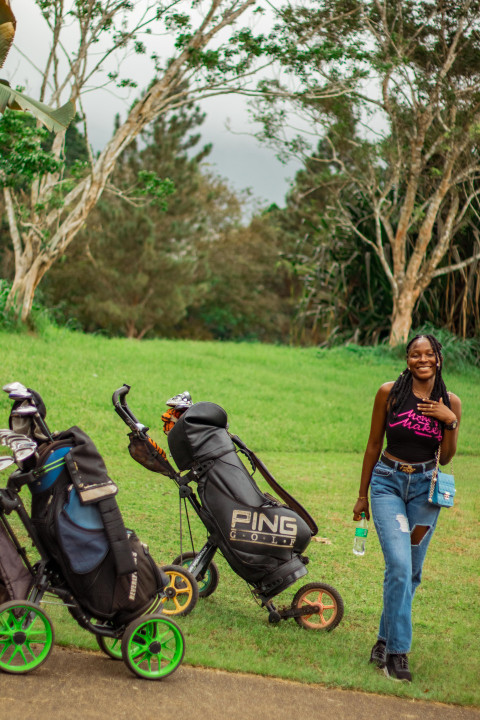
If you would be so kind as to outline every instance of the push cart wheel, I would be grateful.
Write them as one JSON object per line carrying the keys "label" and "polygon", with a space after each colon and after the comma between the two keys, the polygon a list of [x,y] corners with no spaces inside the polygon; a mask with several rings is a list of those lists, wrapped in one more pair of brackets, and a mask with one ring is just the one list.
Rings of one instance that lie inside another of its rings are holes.
{"label": "push cart wheel", "polygon": [[184,566],[174,565],[161,566],[161,570],[167,575],[169,582],[163,591],[165,595],[161,602],[162,614],[169,616],[186,616],[192,611],[197,603],[199,596],[199,588],[197,582],[193,576]]}
{"label": "push cart wheel", "polygon": [[142,678],[152,680],[161,680],[175,671],[183,660],[185,645],[183,634],[177,624],[161,614],[152,614],[142,616],[128,625],[122,637],[121,647],[123,660],[129,669],[136,675]]}
{"label": "push cart wheel", "polygon": [[322,630],[332,631],[340,622],[343,616],[344,610],[343,600],[336,589],[326,584],[320,583],[310,583],[299,589],[294,598],[291,606],[293,610],[299,609],[303,609],[309,606],[313,609],[312,614],[305,614],[294,618],[296,622],[305,629]]}
{"label": "push cart wheel", "polygon": [[54,630],[50,619],[39,606],[27,601],[11,601],[0,605],[0,669],[8,673],[20,674],[29,672],[40,666],[48,657],[53,647],[54,641]]}
{"label": "push cart wheel", "polygon": [[[195,577],[199,590],[199,597],[204,598],[212,594],[217,588],[219,581],[219,571],[217,566],[214,561],[211,561],[202,576]],[[174,565],[179,565],[187,568],[190,566],[197,554],[193,552],[186,552],[177,557],[173,562]]]}
{"label": "push cart wheel", "polygon": [[99,646],[101,650],[113,660],[122,660],[121,638],[116,638],[108,637],[101,635],[95,635],[96,639]]}

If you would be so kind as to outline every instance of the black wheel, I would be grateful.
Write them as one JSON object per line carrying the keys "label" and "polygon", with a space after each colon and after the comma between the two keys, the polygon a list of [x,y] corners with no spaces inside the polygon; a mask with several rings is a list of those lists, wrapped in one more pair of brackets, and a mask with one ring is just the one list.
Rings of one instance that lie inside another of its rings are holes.
{"label": "black wheel", "polygon": [[96,639],[99,646],[101,650],[113,660],[122,660],[121,642],[121,638],[113,638],[100,635],[95,635]]}
{"label": "black wheel", "polygon": [[343,600],[336,589],[326,584],[320,583],[310,583],[299,589],[292,602],[291,608],[295,610],[309,606],[315,611],[310,614],[302,615],[295,618],[296,622],[302,627],[306,629],[321,630],[325,630],[329,631],[335,628],[340,622],[343,616],[344,610]]}
{"label": "black wheel", "polygon": [[162,566],[159,568],[168,576],[169,582],[167,586],[163,589],[164,595],[161,601],[161,610],[164,615],[171,616],[186,616],[194,609],[199,597],[199,588],[197,582],[193,576],[185,567],[173,564],[174,565]]}
{"label": "black wheel", "polygon": [[[199,592],[199,597],[204,598],[212,594],[217,588],[219,581],[219,573],[218,568],[214,561],[211,561],[202,575],[196,576]],[[187,568],[190,566],[197,554],[193,552],[185,552],[174,560],[174,565],[179,565]]]}
{"label": "black wheel", "polygon": [[0,669],[8,673],[17,674],[26,673],[40,666],[48,657],[53,647],[54,641],[54,630],[50,619],[40,607],[27,601],[11,601],[0,605]]}
{"label": "black wheel", "polygon": [[182,662],[185,649],[184,637],[177,624],[162,614],[143,615],[128,625],[123,635],[121,644],[123,660],[129,669],[136,675],[142,678],[152,680],[160,680],[174,672]]}

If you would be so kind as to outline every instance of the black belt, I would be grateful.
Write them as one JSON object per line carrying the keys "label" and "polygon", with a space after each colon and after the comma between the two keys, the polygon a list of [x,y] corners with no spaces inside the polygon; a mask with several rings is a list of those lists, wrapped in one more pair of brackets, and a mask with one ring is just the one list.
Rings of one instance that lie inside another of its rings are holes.
{"label": "black belt", "polygon": [[380,461],[392,468],[410,474],[422,472],[425,472],[436,467],[436,459],[421,463],[409,463],[393,460],[389,458],[383,453],[380,458]]}

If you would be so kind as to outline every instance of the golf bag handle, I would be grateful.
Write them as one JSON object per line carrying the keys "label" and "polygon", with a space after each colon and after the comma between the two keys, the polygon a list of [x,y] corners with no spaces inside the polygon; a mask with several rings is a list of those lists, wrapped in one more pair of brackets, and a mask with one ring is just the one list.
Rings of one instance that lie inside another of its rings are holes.
{"label": "golf bag handle", "polygon": [[129,407],[125,398],[132,387],[127,384],[125,384],[114,392],[112,396],[112,401],[116,412],[129,427],[136,432],[147,433],[149,428],[139,422]]}
{"label": "golf bag handle", "polygon": [[[165,452],[149,437],[148,432],[149,428],[139,421],[129,407],[125,398],[132,387],[125,383],[123,386],[115,391],[112,396],[112,402],[117,413],[132,431],[131,436],[135,437],[148,448],[150,454],[154,457],[161,468],[154,471],[160,472],[174,480],[179,486],[180,482],[180,477],[173,467],[168,461]],[[136,461],[145,466],[145,463],[131,450],[129,445],[130,452]],[[132,437],[131,444],[135,442]],[[148,469],[153,469],[147,465]]]}

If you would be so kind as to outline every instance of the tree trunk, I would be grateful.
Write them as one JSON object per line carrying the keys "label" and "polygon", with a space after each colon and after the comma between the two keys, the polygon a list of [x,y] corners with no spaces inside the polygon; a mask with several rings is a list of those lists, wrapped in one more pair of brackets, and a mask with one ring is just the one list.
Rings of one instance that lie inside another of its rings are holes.
{"label": "tree trunk", "polygon": [[419,293],[409,289],[404,289],[399,294],[397,298],[394,297],[392,317],[391,327],[389,341],[389,345],[392,347],[407,343],[409,333],[412,323],[412,314]]}
{"label": "tree trunk", "polygon": [[27,323],[30,315],[33,303],[35,291],[44,275],[51,266],[52,262],[48,263],[43,257],[37,257],[30,267],[24,272],[17,272],[7,299],[7,308],[13,309],[16,318],[20,318],[23,323]]}

